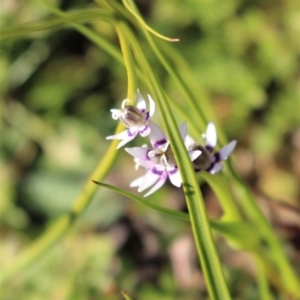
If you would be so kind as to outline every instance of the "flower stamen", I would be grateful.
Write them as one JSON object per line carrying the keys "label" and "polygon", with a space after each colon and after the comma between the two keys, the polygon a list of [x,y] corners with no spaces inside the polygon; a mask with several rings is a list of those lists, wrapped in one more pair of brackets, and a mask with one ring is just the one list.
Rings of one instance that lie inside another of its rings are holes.
{"label": "flower stamen", "polygon": [[122,101],[122,105],[121,105],[123,112],[124,110],[127,105],[125,104],[130,103],[130,99],[127,98]]}

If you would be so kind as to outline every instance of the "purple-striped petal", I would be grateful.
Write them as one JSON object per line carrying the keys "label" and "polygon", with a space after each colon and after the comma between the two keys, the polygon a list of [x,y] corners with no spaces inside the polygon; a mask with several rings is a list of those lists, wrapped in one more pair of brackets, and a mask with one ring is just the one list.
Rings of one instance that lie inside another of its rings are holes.
{"label": "purple-striped petal", "polygon": [[147,169],[151,169],[155,164],[150,160],[139,160],[138,163],[139,165]]}
{"label": "purple-striped petal", "polygon": [[147,171],[141,184],[139,187],[138,192],[141,192],[153,185],[158,181],[163,173],[163,171],[159,171],[155,168],[151,168],[153,169]]}
{"label": "purple-striped petal", "polygon": [[[150,168],[154,167],[155,164],[150,160],[143,160],[136,158],[135,159],[136,165],[139,165],[147,169],[152,169]],[[148,157],[147,159],[149,159]]]}
{"label": "purple-striped petal", "polygon": [[136,179],[130,183],[130,187],[139,187],[141,184],[144,178],[144,176],[142,176]]}
{"label": "purple-striped petal", "polygon": [[149,104],[149,113],[150,117],[152,117],[155,111],[155,103],[151,96],[149,95],[148,94]]}
{"label": "purple-striped petal", "polygon": [[177,187],[180,187],[182,182],[181,176],[179,171],[178,168],[174,168],[170,169],[168,168],[167,170],[169,177],[170,180],[173,185]]}
{"label": "purple-striped petal", "polygon": [[166,181],[168,176],[166,172],[164,172],[161,176],[158,182],[143,196],[146,197],[158,190]]}
{"label": "purple-striped petal", "polygon": [[118,133],[118,134],[106,137],[107,140],[117,139],[119,140],[123,140],[123,139],[128,137],[128,134],[126,129],[125,131]]}
{"label": "purple-striped petal", "polygon": [[215,125],[211,122],[209,122],[206,131],[206,147],[211,153],[212,151],[216,145],[217,141],[217,135]]}
{"label": "purple-striped petal", "polygon": [[130,141],[135,138],[138,132],[137,130],[129,129],[126,130],[118,134],[106,137],[107,140],[117,139],[118,140],[122,140],[118,145],[116,149],[118,149],[129,142]]}
{"label": "purple-striped petal", "polygon": [[139,90],[138,88],[137,91],[137,108],[143,112],[147,111],[146,110],[146,103],[142,95]]}
{"label": "purple-striped petal", "polygon": [[237,143],[237,142],[238,141],[234,140],[232,141],[228,144],[225,146],[219,151],[220,161],[223,161],[227,159],[230,154],[231,154],[235,147]]}
{"label": "purple-striped petal", "polygon": [[128,129],[122,132],[115,135],[109,136],[105,138],[108,140],[115,139],[122,140],[127,138],[130,137],[134,138],[137,135],[138,131],[137,129],[133,128],[129,129]]}
{"label": "purple-striped petal", "polygon": [[188,151],[190,148],[191,147],[196,144],[194,140],[195,139],[193,139],[188,135],[187,135],[184,140],[184,143]]}
{"label": "purple-striped petal", "polygon": [[131,148],[125,148],[125,151],[136,158],[140,159],[141,160],[149,160],[148,155],[148,153],[151,149],[143,147],[133,147]]}
{"label": "purple-striped petal", "polygon": [[210,167],[207,169],[205,170],[211,174],[215,174],[222,170],[223,168],[223,166],[219,163],[212,163]]}
{"label": "purple-striped petal", "polygon": [[122,147],[135,138],[136,134],[135,136],[130,136],[121,141],[117,146],[116,149],[118,149]]}
{"label": "purple-striped petal", "polygon": [[151,130],[149,137],[151,143],[154,149],[158,148],[161,145],[165,144],[167,141],[167,140],[164,134],[158,125],[152,121],[149,121],[148,124]]}
{"label": "purple-striped petal", "polygon": [[151,129],[150,128],[148,125],[144,125],[144,126],[139,128],[139,132],[142,137],[145,137],[150,134]]}

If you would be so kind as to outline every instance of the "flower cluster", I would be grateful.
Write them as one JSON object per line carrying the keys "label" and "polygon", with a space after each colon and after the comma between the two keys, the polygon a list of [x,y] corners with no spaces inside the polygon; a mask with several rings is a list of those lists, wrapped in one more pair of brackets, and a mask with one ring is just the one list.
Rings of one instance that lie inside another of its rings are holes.
{"label": "flower cluster", "polygon": [[[149,94],[148,96],[149,104],[149,112],[146,108],[146,102],[138,89],[137,94],[137,106],[127,105],[130,100],[126,99],[122,102],[122,110],[114,109],[111,110],[113,119],[118,120],[128,129],[116,135],[107,137],[107,139],[117,139],[122,141],[117,145],[117,149],[123,146],[133,139],[139,134],[143,137],[149,136],[151,147],[144,145],[141,147],[125,148],[126,152],[133,156],[137,169],[140,165],[146,169],[145,175],[134,180],[130,185],[132,187],[138,187],[138,192],[142,192],[147,189],[150,190],[143,196],[145,197],[153,193],[157,190],[165,183],[168,177],[174,186],[180,187],[182,182],[178,166],[169,141],[158,125],[151,120],[155,110],[155,103]],[[217,142],[217,135],[215,125],[210,121],[208,125],[204,136],[205,140],[205,145],[197,144],[187,133],[187,125],[185,121],[179,128],[180,133],[192,162],[195,172],[204,171],[214,174],[220,171],[223,167],[221,162],[227,159],[234,149],[236,145],[236,140],[232,141],[217,152],[213,152]]]}

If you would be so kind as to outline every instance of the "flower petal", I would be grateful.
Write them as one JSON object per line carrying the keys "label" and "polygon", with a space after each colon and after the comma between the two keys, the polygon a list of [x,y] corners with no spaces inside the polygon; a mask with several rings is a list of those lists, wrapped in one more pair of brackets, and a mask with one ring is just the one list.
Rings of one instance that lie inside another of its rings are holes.
{"label": "flower petal", "polygon": [[116,148],[117,149],[121,148],[123,146],[129,142],[134,139],[135,136],[130,136],[126,138],[119,143]]}
{"label": "flower petal", "polygon": [[129,142],[130,141],[135,138],[138,132],[137,130],[133,130],[132,128],[130,129],[128,129],[118,134],[106,137],[107,140],[117,139],[118,140],[122,140],[118,145],[116,149],[118,149]]}
{"label": "flower petal", "polygon": [[189,151],[188,153],[190,157],[191,161],[193,161],[201,155],[202,151],[198,150],[191,150],[193,151]]}
{"label": "flower petal", "polygon": [[177,187],[180,187],[182,182],[181,176],[179,171],[178,168],[174,168],[170,169],[167,169],[167,170],[169,177],[170,180],[173,185]]}
{"label": "flower petal", "polygon": [[148,94],[149,104],[149,113],[150,117],[152,117],[155,111],[155,103],[151,96]]}
{"label": "flower petal", "polygon": [[186,138],[187,134],[187,123],[186,121],[182,123],[179,127],[179,131],[183,140]]}
{"label": "flower petal", "polygon": [[139,132],[142,137],[145,137],[150,134],[151,129],[150,128],[148,125],[145,125],[139,128]]}
{"label": "flower petal", "polygon": [[141,192],[148,188],[157,182],[161,177],[164,171],[158,172],[157,171],[155,167],[150,170],[148,170],[140,186],[139,187],[138,192]]}
{"label": "flower petal", "polygon": [[187,135],[184,140],[184,143],[188,151],[189,150],[190,150],[191,147],[196,144],[194,140],[188,135]]}
{"label": "flower petal", "polygon": [[[134,147],[130,148],[125,148],[125,151],[136,158],[140,159],[141,160],[149,160],[148,155],[147,155],[150,150],[149,148],[141,147]],[[140,165],[140,162],[139,163]]]}
{"label": "flower petal", "polygon": [[158,190],[166,181],[167,177],[167,173],[165,172],[164,172],[157,183],[143,196],[146,197]]}
{"label": "flower petal", "polygon": [[136,130],[132,130],[132,129],[130,130],[128,129],[115,135],[109,136],[105,138],[108,140],[116,139],[118,140],[122,140],[130,136],[131,137],[133,136],[134,137],[136,136],[138,131]]}
{"label": "flower petal", "polygon": [[[237,142],[238,141],[234,140],[232,141],[228,144],[226,145],[218,152],[219,156],[219,161],[223,161],[227,159],[230,154],[231,154],[235,147],[237,143]],[[217,152],[215,155],[216,156]]]}
{"label": "flower petal", "polygon": [[211,152],[216,145],[217,141],[217,136],[216,129],[214,123],[210,122],[209,121],[206,131],[206,148]]}
{"label": "flower petal", "polygon": [[144,178],[144,176],[142,176],[132,181],[129,186],[132,187],[136,187],[140,186]]}
{"label": "flower petal", "polygon": [[[144,160],[136,158],[135,159],[136,166],[141,166],[147,169],[147,170],[153,168],[155,164],[150,160]],[[137,168],[136,169],[137,171]]]}
{"label": "flower petal", "polygon": [[149,121],[148,124],[151,130],[150,135],[149,133],[149,138],[152,145],[155,150],[158,146],[165,144],[167,141],[167,140],[164,134],[158,125],[152,121]]}
{"label": "flower petal", "polygon": [[215,174],[222,170],[223,168],[223,166],[219,163],[212,163],[212,164],[206,171],[210,173],[211,174]]}
{"label": "flower petal", "polygon": [[143,112],[147,111],[146,110],[146,103],[142,95],[139,90],[138,88],[137,91],[137,108]]}

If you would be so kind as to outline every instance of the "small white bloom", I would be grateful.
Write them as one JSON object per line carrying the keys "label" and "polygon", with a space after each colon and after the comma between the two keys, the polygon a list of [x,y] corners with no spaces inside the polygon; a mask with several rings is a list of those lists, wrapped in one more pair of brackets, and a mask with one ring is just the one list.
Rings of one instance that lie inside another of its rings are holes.
{"label": "small white bloom", "polygon": [[122,141],[117,145],[117,149],[121,147],[136,137],[139,132],[142,137],[149,135],[151,130],[149,126],[148,127],[148,122],[154,114],[155,108],[155,103],[149,94],[148,96],[149,102],[149,111],[146,111],[146,102],[138,89],[137,91],[137,106],[127,105],[127,103],[131,101],[128,99],[123,100],[121,110],[115,109],[111,109],[113,119],[117,120],[119,119],[122,124],[128,128],[128,129],[120,133],[115,135],[109,136],[105,139],[117,139]]}
{"label": "small white bloom", "polygon": [[204,170],[210,173],[210,174],[214,174],[222,170],[223,166],[222,166],[221,162],[227,159],[234,149],[236,145],[237,141],[235,139],[228,144],[223,147],[220,151],[213,153],[213,151],[217,143],[217,135],[215,125],[210,121],[206,130],[205,139],[206,141],[204,146],[197,144],[190,136],[186,136],[185,140],[185,144],[188,151],[198,150],[201,151],[201,155],[200,155],[195,159],[193,161],[194,170],[197,172]]}

